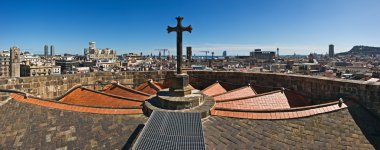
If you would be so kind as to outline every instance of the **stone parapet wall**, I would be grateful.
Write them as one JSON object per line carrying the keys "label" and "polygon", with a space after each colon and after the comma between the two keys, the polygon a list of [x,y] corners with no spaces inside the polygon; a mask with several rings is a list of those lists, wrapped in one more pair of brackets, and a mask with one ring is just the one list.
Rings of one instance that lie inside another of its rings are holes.
{"label": "stone parapet wall", "polygon": [[200,71],[189,71],[188,73],[190,77],[190,83],[198,86],[195,88],[204,88],[216,81],[227,83],[231,83],[231,86],[235,88],[240,85],[246,85],[250,83],[254,86],[266,88],[278,89],[278,88],[282,87],[295,90],[313,99],[323,101],[323,100],[337,98],[349,96],[354,98],[369,110],[378,116],[380,116],[380,82],[371,83],[363,81],[330,78],[299,75],[280,74],[270,73],[254,73],[232,72],[222,72]]}
{"label": "stone parapet wall", "polygon": [[[116,80],[123,84],[132,84],[130,85],[141,83],[149,79],[160,80],[158,79],[165,78],[166,72],[155,71],[153,72],[122,72],[118,73],[104,72],[96,72],[84,74],[75,74],[52,76],[30,77],[24,77],[8,79],[0,79],[0,89],[12,89],[21,91],[29,93],[39,97],[46,98],[54,98],[62,95],[68,91],[69,89],[78,84],[82,84],[82,85],[99,83],[99,81],[103,83],[110,82]],[[0,93],[0,101],[8,98],[8,93]],[[98,90],[102,88],[101,84],[94,86],[90,86],[87,88]]]}
{"label": "stone parapet wall", "polygon": [[[187,71],[190,76],[190,84],[197,88],[202,89],[218,81],[229,83],[232,83],[230,87],[227,87],[228,90],[246,85],[250,83],[254,86],[260,86],[264,88],[275,89],[282,87],[299,91],[305,95],[317,100],[322,100],[347,96],[354,96],[363,105],[372,112],[378,116],[380,116],[380,83],[370,83],[362,81],[358,81],[341,79],[335,79],[329,78],[297,75],[266,73],[254,73],[232,72],[191,71]],[[63,75],[55,76],[29,77],[25,77],[9,79],[0,79],[0,89],[14,89],[29,93],[44,98],[53,98],[64,94],[64,93],[75,85],[80,84],[93,84],[98,81],[105,82],[109,82],[117,79],[122,84],[136,84],[144,82],[148,79],[152,79],[156,80],[165,78],[169,78],[175,73],[172,71],[153,71],[151,72],[122,72],[118,73],[104,72],[96,72],[84,74]],[[0,93],[0,100],[4,100],[9,97],[7,93]],[[89,87],[91,88],[100,89],[102,86]]]}

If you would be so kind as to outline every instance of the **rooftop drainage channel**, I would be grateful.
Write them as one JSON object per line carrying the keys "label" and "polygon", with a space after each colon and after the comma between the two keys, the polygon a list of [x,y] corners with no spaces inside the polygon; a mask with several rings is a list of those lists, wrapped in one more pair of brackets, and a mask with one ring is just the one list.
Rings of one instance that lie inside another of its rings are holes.
{"label": "rooftop drainage channel", "polygon": [[169,149],[188,150],[205,150],[205,145],[200,113],[170,112],[157,111],[153,111],[153,112],[132,148],[134,150],[143,150],[152,149],[157,150],[161,149],[165,150]]}

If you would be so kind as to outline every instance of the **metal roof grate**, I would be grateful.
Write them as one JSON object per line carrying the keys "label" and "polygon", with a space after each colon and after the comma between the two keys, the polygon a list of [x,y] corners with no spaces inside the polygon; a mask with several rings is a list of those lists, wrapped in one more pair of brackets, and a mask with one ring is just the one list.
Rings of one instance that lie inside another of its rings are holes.
{"label": "metal roof grate", "polygon": [[178,149],[182,150],[191,149],[191,150],[195,149],[204,150],[205,146],[203,131],[202,128],[201,117],[202,116],[198,113],[172,112],[154,111],[136,141],[132,149],[138,150],[155,149],[153,150],[164,149]]}

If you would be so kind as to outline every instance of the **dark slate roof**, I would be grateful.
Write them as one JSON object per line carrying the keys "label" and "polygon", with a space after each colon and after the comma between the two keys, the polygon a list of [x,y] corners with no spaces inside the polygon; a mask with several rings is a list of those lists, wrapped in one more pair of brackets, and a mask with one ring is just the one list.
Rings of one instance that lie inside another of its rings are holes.
{"label": "dark slate roof", "polygon": [[0,107],[0,149],[29,149],[33,148],[40,149],[55,149],[59,148],[64,149],[120,149],[130,144],[133,139],[134,132],[142,126],[146,121],[147,117],[140,115],[106,115],[68,111],[40,106],[28,103],[21,102],[14,100],[9,101]]}
{"label": "dark slate roof", "polygon": [[[205,138],[206,149],[251,149],[255,148],[264,149],[303,149],[307,148],[324,149],[337,149],[354,148],[369,149],[380,148],[380,121],[365,109],[359,105],[350,104],[348,108],[335,111],[302,118],[279,120],[265,120],[243,119],[215,116],[211,116],[202,120],[202,124]],[[46,107],[14,100],[11,100],[0,106],[0,149],[28,149],[32,148],[41,149],[54,149],[58,148],[67,149],[120,149],[131,146],[138,134],[142,129],[148,118],[142,115],[120,115],[98,114],[69,111]]]}
{"label": "dark slate roof", "polygon": [[[360,127],[356,124],[356,120],[351,115],[349,109],[344,109],[337,111],[304,118],[281,120],[261,120],[239,119],[215,116],[209,117],[203,121],[203,127],[205,134],[206,149],[345,149],[349,148],[356,149],[374,149],[374,145],[378,149],[380,145],[379,140],[379,120],[376,121],[370,118],[372,124],[366,124],[366,127]],[[361,124],[369,123],[368,120],[362,120]],[[365,110],[356,110],[360,112]],[[370,139],[378,139],[376,141]]]}

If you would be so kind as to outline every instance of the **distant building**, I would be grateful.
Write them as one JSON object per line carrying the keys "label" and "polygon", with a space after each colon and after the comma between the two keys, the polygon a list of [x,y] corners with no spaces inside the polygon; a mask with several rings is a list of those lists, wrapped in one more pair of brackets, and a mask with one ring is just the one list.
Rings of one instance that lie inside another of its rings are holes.
{"label": "distant building", "polygon": [[1,52],[0,53],[0,77],[9,77],[10,75],[10,52],[6,50],[5,50]]}
{"label": "distant building", "polygon": [[47,57],[49,53],[49,47],[50,46],[46,45],[44,47],[44,56]]}
{"label": "distant building", "polygon": [[10,77],[20,77],[20,61],[21,63],[20,56],[20,49],[14,46],[10,48]]}
{"label": "distant building", "polygon": [[108,48],[104,49],[100,49],[96,48],[96,43],[94,42],[89,42],[89,48],[85,48],[84,51],[84,55],[87,61],[88,60],[110,60],[117,59],[116,52],[115,50]]}
{"label": "distant building", "polygon": [[261,49],[256,49],[252,52],[250,52],[250,56],[254,58],[254,60],[255,58],[257,62],[265,62],[272,61],[275,57],[275,52],[273,51],[261,51]]}
{"label": "distant building", "polygon": [[120,63],[118,62],[108,60],[106,61],[98,61],[96,64],[96,66],[100,68],[101,71],[112,71],[113,69],[120,68]]}
{"label": "distant building", "polygon": [[51,45],[50,48],[50,54],[51,56],[55,56],[55,49],[54,45]]}
{"label": "distant building", "polygon": [[33,76],[44,76],[51,75],[53,71],[53,66],[49,63],[43,64],[22,64],[20,65],[21,71],[21,75],[22,77]]}
{"label": "distant building", "polygon": [[73,60],[56,60],[55,62],[56,64],[54,65],[62,67],[61,68],[61,73],[64,74],[72,74],[74,70],[74,68],[79,66],[79,63],[77,61]]}
{"label": "distant building", "polygon": [[57,75],[61,74],[61,66],[53,66],[52,69],[53,70],[51,74],[53,75]]}
{"label": "distant building", "polygon": [[79,73],[86,73],[90,72],[90,67],[75,67],[77,68],[73,68],[75,69],[73,70],[76,74]]}
{"label": "distant building", "polygon": [[280,57],[279,52],[279,48],[277,48],[277,58],[279,58]]}
{"label": "distant building", "polygon": [[189,60],[193,59],[192,58],[192,47],[186,47],[186,56],[188,57],[185,57]]}
{"label": "distant building", "polygon": [[227,51],[225,51],[227,50],[223,51],[223,57],[227,57]]}
{"label": "distant building", "polygon": [[334,46],[335,45],[331,44],[329,46],[329,57],[332,58],[334,57]]}

